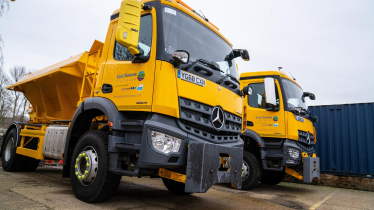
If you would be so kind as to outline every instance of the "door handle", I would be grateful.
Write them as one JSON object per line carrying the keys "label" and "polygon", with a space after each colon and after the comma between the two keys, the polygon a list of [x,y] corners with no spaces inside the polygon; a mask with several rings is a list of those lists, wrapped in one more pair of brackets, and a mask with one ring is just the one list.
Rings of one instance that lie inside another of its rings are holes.
{"label": "door handle", "polygon": [[102,88],[102,92],[105,93],[112,93],[113,92],[113,88],[112,85],[108,84],[103,84]]}

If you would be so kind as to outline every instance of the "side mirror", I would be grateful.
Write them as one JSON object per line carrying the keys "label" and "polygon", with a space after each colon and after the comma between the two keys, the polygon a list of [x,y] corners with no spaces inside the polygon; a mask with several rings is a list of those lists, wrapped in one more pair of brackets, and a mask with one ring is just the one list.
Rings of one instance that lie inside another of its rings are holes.
{"label": "side mirror", "polygon": [[129,50],[132,55],[136,55],[140,53],[137,48],[139,41],[139,35],[141,15],[141,11],[144,5],[140,1],[136,0],[123,0],[121,4],[119,19],[118,25],[116,33],[116,41],[120,44],[124,46]]}
{"label": "side mirror", "polygon": [[278,105],[276,104],[276,100],[275,83],[274,78],[266,78],[264,79],[265,91],[266,99],[266,103],[274,106]]}
{"label": "side mirror", "polygon": [[235,49],[234,51],[233,49],[234,55],[235,58],[240,57],[245,61],[249,61],[250,59],[250,57],[248,51],[244,49]]}
{"label": "side mirror", "polygon": [[305,102],[304,98],[307,97],[309,97],[311,101],[312,100],[315,100],[316,98],[316,97],[313,93],[305,92],[304,92],[302,97],[303,101],[304,102]]}
{"label": "side mirror", "polygon": [[181,50],[176,50],[178,51],[174,51],[172,55],[173,59],[179,64],[181,63],[183,64],[187,64],[189,61],[189,53],[187,51]]}
{"label": "side mirror", "polygon": [[253,92],[251,87],[249,86],[245,86],[247,87],[244,87],[242,91],[244,96],[248,96],[247,95],[251,96]]}

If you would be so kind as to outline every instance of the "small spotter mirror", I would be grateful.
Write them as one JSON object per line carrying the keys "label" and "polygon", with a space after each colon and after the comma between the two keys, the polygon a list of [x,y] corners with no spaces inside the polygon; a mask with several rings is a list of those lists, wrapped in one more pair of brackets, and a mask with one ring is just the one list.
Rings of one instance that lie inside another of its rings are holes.
{"label": "small spotter mirror", "polygon": [[234,51],[233,49],[234,57],[235,58],[240,57],[245,61],[249,61],[250,59],[250,57],[248,51],[244,49],[235,49]]}
{"label": "small spotter mirror", "polygon": [[302,97],[303,101],[303,103],[304,101],[305,103],[304,98],[309,97],[311,101],[312,100],[315,100],[316,98],[315,94],[307,92],[304,92]]}
{"label": "small spotter mirror", "polygon": [[253,92],[252,88],[249,86],[245,86],[247,87],[244,87],[242,92],[243,92],[244,95],[247,95],[251,96]]}
{"label": "small spotter mirror", "polygon": [[173,59],[179,63],[186,64],[189,62],[189,53],[186,51],[180,50],[175,51],[172,55]]}
{"label": "small spotter mirror", "polygon": [[240,51],[240,54],[243,60],[245,61],[249,61],[250,59],[250,58],[249,54],[247,50],[244,49]]}

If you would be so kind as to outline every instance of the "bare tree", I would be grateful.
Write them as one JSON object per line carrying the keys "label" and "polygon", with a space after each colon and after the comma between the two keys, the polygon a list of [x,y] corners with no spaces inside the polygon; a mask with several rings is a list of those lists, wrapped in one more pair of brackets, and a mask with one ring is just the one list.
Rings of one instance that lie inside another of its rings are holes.
{"label": "bare tree", "polygon": [[9,10],[9,2],[11,1],[7,0],[0,0],[0,17],[2,16],[4,12]]}
{"label": "bare tree", "polygon": [[9,117],[11,116],[11,112],[13,103],[13,98],[10,92],[6,90],[6,86],[10,84],[9,76],[1,70],[0,71],[0,127],[7,127],[10,121]]}
{"label": "bare tree", "polygon": [[[4,12],[8,11],[10,7],[9,6],[9,2],[11,1],[7,0],[0,0],[0,18],[4,13]],[[0,34],[0,71],[2,71],[3,67],[4,55],[3,57],[2,49],[4,45],[3,39],[2,38]]]}
{"label": "bare tree", "polygon": [[[16,91],[12,91],[13,99],[13,107],[12,118],[14,122],[16,116],[18,115],[21,108],[21,105],[19,104],[22,104],[24,98],[24,94],[20,92]],[[10,72],[11,78],[10,78],[12,82],[13,83],[17,83],[21,78],[27,74],[27,72],[26,67],[22,66],[13,66],[15,67],[11,68],[9,74]]]}
{"label": "bare tree", "polygon": [[2,49],[4,45],[4,44],[1,34],[0,37],[0,69],[1,73],[3,71],[3,67],[4,57],[2,51]]}

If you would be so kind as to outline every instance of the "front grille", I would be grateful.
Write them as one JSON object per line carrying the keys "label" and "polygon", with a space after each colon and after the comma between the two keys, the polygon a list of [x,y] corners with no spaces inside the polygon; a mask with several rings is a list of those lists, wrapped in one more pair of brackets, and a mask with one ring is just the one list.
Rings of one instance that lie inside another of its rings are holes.
{"label": "front grille", "polygon": [[242,118],[236,115],[226,111],[224,111],[225,116],[225,120],[224,124],[220,130],[218,131],[213,127],[211,119],[212,112],[214,107],[184,98],[179,98],[180,110],[180,124],[181,128],[187,132],[195,135],[212,142],[216,143],[220,143],[235,142],[239,140],[238,134],[241,134]]}
{"label": "front grille", "polygon": [[314,146],[313,145],[311,146],[305,144],[301,142],[297,142],[297,144],[298,146],[306,151],[310,152],[313,151],[314,153]]}
{"label": "front grille", "polygon": [[301,142],[309,146],[312,145],[314,145],[314,135],[311,133],[298,130],[300,131],[298,131],[299,137],[299,142]]}

